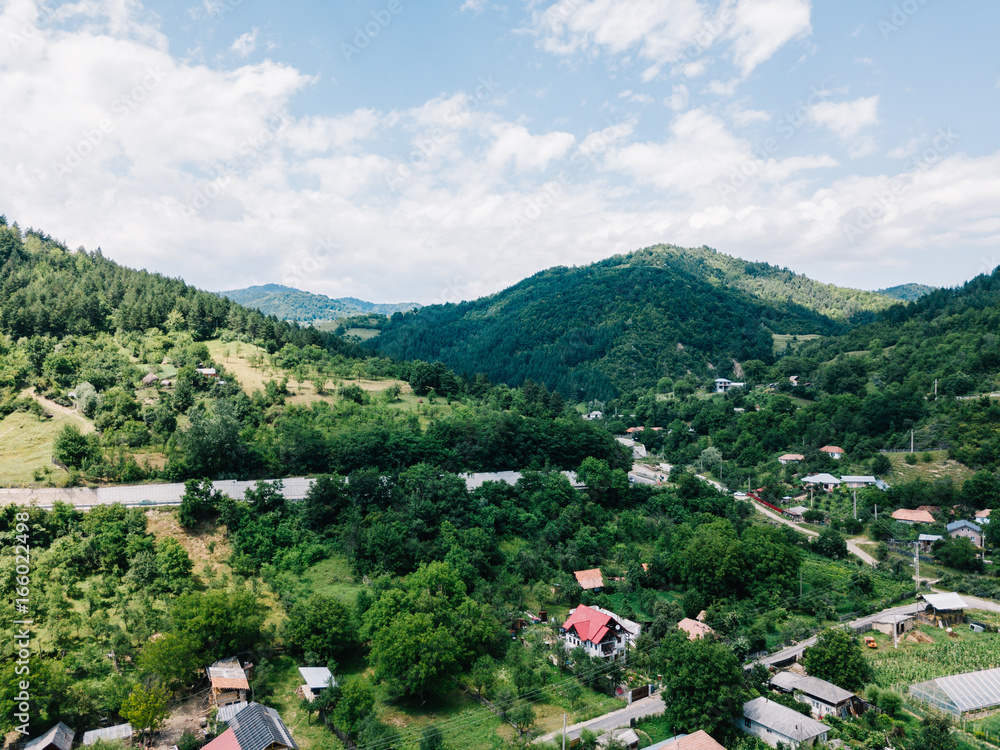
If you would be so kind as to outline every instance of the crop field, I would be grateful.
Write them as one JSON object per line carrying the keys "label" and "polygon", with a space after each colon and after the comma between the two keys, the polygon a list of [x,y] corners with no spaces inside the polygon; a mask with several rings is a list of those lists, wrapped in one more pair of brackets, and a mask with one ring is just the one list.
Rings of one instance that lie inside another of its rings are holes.
{"label": "crop field", "polygon": [[865,650],[865,655],[874,670],[876,683],[881,687],[898,687],[903,690],[910,685],[944,676],[1000,667],[1000,633],[974,633],[966,629],[955,629],[953,636],[940,629],[920,624],[916,629],[933,640],[933,644],[913,643],[901,637],[898,650],[893,648],[893,641],[891,636],[874,632],[867,634],[874,636],[879,645],[877,650]]}

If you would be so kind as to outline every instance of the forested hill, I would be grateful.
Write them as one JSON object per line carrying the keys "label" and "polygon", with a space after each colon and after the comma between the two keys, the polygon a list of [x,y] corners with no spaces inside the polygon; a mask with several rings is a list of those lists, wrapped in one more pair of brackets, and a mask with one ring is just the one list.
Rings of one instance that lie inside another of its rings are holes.
{"label": "forested hill", "polygon": [[313,345],[351,357],[365,357],[368,352],[332,334],[292,325],[273,316],[269,317],[216,295],[200,291],[178,279],[122,267],[97,252],[70,251],[48,235],[34,230],[23,232],[0,215],[0,334],[18,337],[84,335],[118,331],[141,333],[153,328],[188,331],[196,341],[209,338],[221,329],[248,336],[272,352],[291,342],[299,347]]}
{"label": "forested hill", "polygon": [[690,373],[706,378],[734,375],[734,360],[773,361],[773,333],[830,335],[846,329],[846,325],[795,301],[796,297],[826,310],[836,309],[842,320],[886,305],[888,301],[869,293],[811,284],[808,279],[762,264],[749,264],[757,280],[740,282],[767,295],[767,300],[737,287],[734,258],[721,263],[712,251],[698,250],[688,256],[673,248],[657,248],[612,258],[581,268],[556,267],[539,273],[502,292],[471,302],[425,307],[415,313],[393,315],[388,327],[367,345],[400,359],[439,360],[458,372],[485,373],[497,382],[519,384],[530,378],[575,399],[606,399],[622,391],[653,386],[662,377],[678,378]]}
{"label": "forested hill", "polygon": [[908,283],[879,290],[878,294],[904,301],[914,301],[936,290],[937,287],[914,283]]}
{"label": "forested hill", "polygon": [[259,310],[266,315],[273,315],[282,320],[294,320],[309,324],[318,324],[361,314],[373,313],[390,315],[398,311],[407,311],[421,307],[416,303],[373,303],[351,297],[333,299],[323,294],[316,294],[277,284],[268,284],[241,289],[221,292],[217,294],[249,308]]}

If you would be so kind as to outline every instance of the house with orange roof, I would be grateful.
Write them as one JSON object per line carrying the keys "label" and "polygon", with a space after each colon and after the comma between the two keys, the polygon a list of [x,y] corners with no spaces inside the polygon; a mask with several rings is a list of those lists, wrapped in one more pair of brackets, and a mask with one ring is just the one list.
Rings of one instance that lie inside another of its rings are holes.
{"label": "house with orange roof", "polygon": [[600,568],[579,571],[575,571],[574,576],[582,589],[598,591],[603,587],[603,578]]}
{"label": "house with orange roof", "polygon": [[614,613],[599,607],[590,607],[580,604],[569,616],[560,629],[560,634],[569,649],[582,647],[589,656],[605,659],[617,660],[629,648],[629,644],[639,636],[642,628],[639,624],[618,616]]}
{"label": "house with orange roof", "polygon": [[935,520],[931,513],[925,510],[898,509],[891,514],[891,517],[898,522],[911,525],[918,523],[934,524]]}
{"label": "house with orange roof", "polygon": [[778,458],[779,463],[783,465],[790,463],[796,463],[804,460],[804,454],[786,453]]}
{"label": "house with orange roof", "polygon": [[826,445],[820,448],[820,452],[824,452],[834,459],[839,460],[846,452],[844,449],[838,446],[830,445]]}
{"label": "house with orange roof", "polygon": [[677,627],[687,633],[689,640],[697,640],[714,634],[714,630],[702,621],[688,618],[685,618],[677,623]]}

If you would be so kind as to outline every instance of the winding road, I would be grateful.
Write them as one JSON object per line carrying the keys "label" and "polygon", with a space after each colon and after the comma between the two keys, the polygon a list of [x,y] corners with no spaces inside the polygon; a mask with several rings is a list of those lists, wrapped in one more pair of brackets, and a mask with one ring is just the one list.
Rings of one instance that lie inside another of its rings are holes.
{"label": "winding road", "polygon": [[[790,527],[800,533],[810,537],[818,537],[819,533],[811,529],[804,528],[763,506],[757,502],[752,502],[757,511],[763,514],[772,520],[776,521]],[[847,539],[847,545],[848,551],[870,566],[875,566],[878,562],[874,557],[863,551],[860,547],[861,540],[857,539]]]}

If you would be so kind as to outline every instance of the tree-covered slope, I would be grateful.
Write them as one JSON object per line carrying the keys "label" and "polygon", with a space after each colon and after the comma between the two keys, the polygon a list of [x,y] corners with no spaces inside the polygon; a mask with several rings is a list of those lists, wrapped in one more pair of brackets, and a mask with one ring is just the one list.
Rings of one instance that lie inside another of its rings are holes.
{"label": "tree-covered slope", "polygon": [[[470,302],[425,307],[415,313],[394,315],[382,334],[368,344],[389,356],[405,359],[439,360],[458,372],[485,373],[498,382],[517,384],[532,378],[572,398],[607,398],[623,390],[652,386],[661,377],[677,378],[692,372],[702,378],[733,375],[735,361],[750,359],[772,361],[773,333],[804,334],[833,334],[844,325],[785,297],[764,300],[726,282],[726,273],[715,270],[698,257],[676,263],[673,251],[648,250],[602,261],[582,268],[558,267],[543,271],[498,294]],[[786,274],[773,268],[774,277]]]}
{"label": "tree-covered slope", "polygon": [[894,304],[892,300],[874,293],[821,284],[789,270],[730,257],[709,248],[685,249],[662,245],[607,259],[583,268],[555,268],[540,273],[496,295],[467,303],[423,308],[415,314],[396,316],[371,346],[393,357],[442,361],[459,372],[484,372],[499,382],[519,383],[530,377],[575,398],[605,398],[622,391],[652,386],[660,377],[677,378],[692,372],[700,378],[734,374],[733,360],[772,360],[772,334],[829,334],[845,330],[845,323],[862,321]]}
{"label": "tree-covered slope", "polygon": [[914,301],[936,290],[937,287],[914,283],[909,283],[878,290],[877,293],[897,300],[906,301]]}
{"label": "tree-covered slope", "polygon": [[398,311],[407,311],[421,307],[415,303],[373,303],[351,297],[333,299],[321,294],[316,294],[277,284],[267,284],[242,289],[220,292],[218,294],[246,307],[259,310],[266,315],[273,315],[282,320],[295,320],[303,323],[316,324],[340,319],[361,314],[373,313],[388,315]]}

